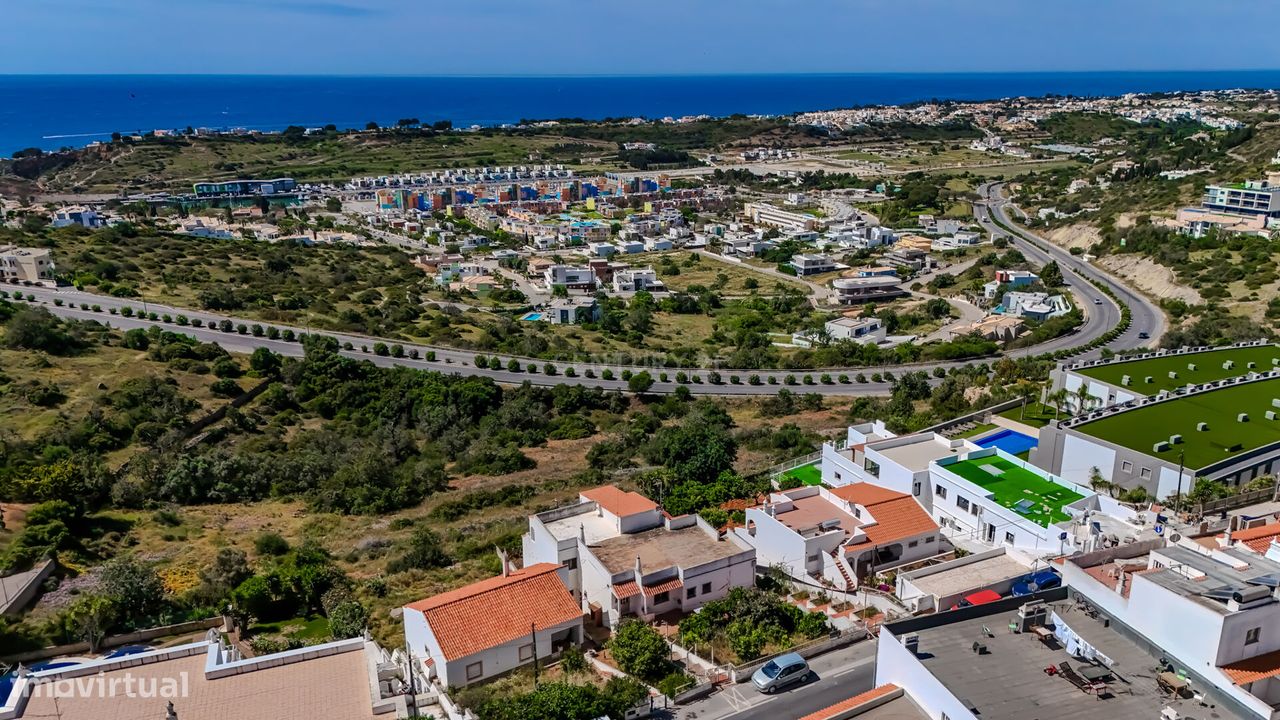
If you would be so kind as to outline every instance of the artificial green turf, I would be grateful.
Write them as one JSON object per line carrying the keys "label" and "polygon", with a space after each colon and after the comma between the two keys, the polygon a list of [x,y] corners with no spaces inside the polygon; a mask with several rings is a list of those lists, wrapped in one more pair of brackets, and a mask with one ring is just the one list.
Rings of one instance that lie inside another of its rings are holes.
{"label": "artificial green turf", "polygon": [[795,477],[800,480],[802,485],[808,486],[812,486],[821,484],[821,471],[819,466],[815,463],[798,467],[783,473],[783,475]]}
{"label": "artificial green turf", "polygon": [[[1052,482],[1013,463],[993,455],[954,463],[944,466],[949,471],[993,494],[995,502],[1011,510],[1019,501],[1030,500],[1035,504],[1030,511],[1020,514],[1043,527],[1070,519],[1061,508],[1084,497],[1067,488]],[[983,466],[994,466],[1003,472],[998,475],[990,474]]]}
{"label": "artificial green turf", "polygon": [[1060,418],[1061,414],[1056,414],[1052,406],[1042,404],[1038,402],[1030,402],[1025,409],[1020,406],[998,413],[1002,417],[1019,422],[1034,428],[1040,428],[1046,426],[1051,420]]}
{"label": "artificial green turf", "polygon": [[[1230,386],[1193,396],[1180,398],[1114,414],[1076,427],[1079,432],[1177,464],[1180,451],[1185,453],[1185,467],[1197,469],[1259,447],[1280,441],[1280,420],[1272,421],[1264,417],[1269,409],[1280,413],[1280,408],[1272,407],[1272,400],[1280,397],[1280,378]],[[1157,453],[1152,449],[1157,442],[1166,441],[1175,433],[1183,437],[1182,444],[1170,444],[1170,449]],[[1238,413],[1248,413],[1249,422],[1237,422]],[[1196,430],[1199,421],[1208,423],[1207,431]],[[1239,450],[1229,450],[1238,444]]]}
{"label": "artificial green turf", "polygon": [[978,435],[985,434],[1000,427],[991,423],[983,423],[967,431],[949,436],[954,439],[961,439],[972,438]]}
{"label": "artificial green turf", "polygon": [[[1272,344],[1253,347],[1233,348],[1117,363],[1074,370],[1079,374],[1119,386],[1124,375],[1130,375],[1129,388],[1144,395],[1153,395],[1162,390],[1172,390],[1189,384],[1199,384],[1229,378],[1242,376],[1252,371],[1265,372],[1273,369],[1272,358],[1280,358],[1280,348]],[[1227,359],[1235,362],[1231,369],[1223,369],[1222,365]],[[1177,372],[1177,379],[1168,378],[1169,371]],[[1188,368],[1188,364],[1195,364],[1198,368],[1193,371]],[[1257,366],[1251,369],[1246,366],[1253,361]],[[1147,376],[1154,378],[1151,383],[1144,382]]]}

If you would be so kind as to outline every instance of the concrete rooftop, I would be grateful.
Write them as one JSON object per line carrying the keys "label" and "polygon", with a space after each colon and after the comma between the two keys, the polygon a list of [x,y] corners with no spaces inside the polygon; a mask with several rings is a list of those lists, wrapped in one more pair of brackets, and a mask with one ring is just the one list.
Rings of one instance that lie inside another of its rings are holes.
{"label": "concrete rooftop", "polygon": [[684,568],[694,567],[742,553],[743,549],[729,540],[715,540],[694,524],[674,531],[661,527],[637,533],[619,535],[591,546],[591,551],[610,572],[616,574],[633,569],[636,558],[640,559],[643,573],[647,574],[661,569],[678,566]]}
{"label": "concrete rooftop", "polygon": [[921,591],[939,597],[943,597],[984,587],[1003,580],[1027,574],[1031,569],[1007,555],[1000,555],[965,565],[911,580],[912,584]]}
{"label": "concrete rooftop", "polygon": [[[1157,687],[1157,660],[1123,635],[1074,609],[1070,601],[1049,604],[1076,633],[1113,661],[1115,680],[1108,682],[1113,694],[1099,698],[1081,691],[1064,678],[1046,675],[1043,668],[1067,661],[1079,669],[1088,662],[1071,658],[1061,646],[1044,644],[1028,633],[1014,634],[1007,629],[1007,620],[1017,613],[1006,611],[917,631],[920,638],[918,656],[925,667],[956,697],[972,704],[981,720],[1080,720],[1088,718],[1158,718],[1161,708],[1172,704],[1184,719],[1244,720],[1220,704],[1211,710],[1188,700],[1172,701]],[[981,640],[990,652],[980,656],[972,653],[972,643]],[[994,637],[985,638],[982,626],[992,629]]]}
{"label": "concrete rooftop", "polygon": [[574,515],[548,522],[544,521],[545,528],[558,540],[565,540],[578,537],[581,530],[585,532],[586,541],[588,545],[596,544],[619,534],[613,522],[599,515],[595,510]]}
{"label": "concrete rooftop", "polygon": [[873,450],[914,472],[919,472],[927,470],[931,462],[935,460],[956,455],[945,441],[939,441],[925,434],[917,441],[892,447],[880,447],[870,446]]}

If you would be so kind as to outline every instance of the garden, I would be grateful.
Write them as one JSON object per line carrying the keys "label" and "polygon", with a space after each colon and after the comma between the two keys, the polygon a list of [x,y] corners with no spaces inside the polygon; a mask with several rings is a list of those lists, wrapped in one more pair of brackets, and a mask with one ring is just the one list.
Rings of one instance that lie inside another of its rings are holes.
{"label": "garden", "polygon": [[829,633],[831,629],[826,615],[821,612],[808,612],[788,603],[776,593],[758,588],[734,588],[725,598],[705,603],[699,611],[683,619],[678,627],[681,643],[703,657],[712,656],[716,662],[748,663],[765,656],[781,653]]}

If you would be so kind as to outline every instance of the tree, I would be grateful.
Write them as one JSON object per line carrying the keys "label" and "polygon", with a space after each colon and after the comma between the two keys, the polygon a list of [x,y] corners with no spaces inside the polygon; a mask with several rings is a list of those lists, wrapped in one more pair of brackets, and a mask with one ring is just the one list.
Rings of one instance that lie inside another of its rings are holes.
{"label": "tree", "polygon": [[631,392],[638,394],[646,392],[651,388],[654,383],[653,379],[647,371],[642,371],[632,375],[628,382],[628,387]]}
{"label": "tree", "polygon": [[57,355],[66,355],[80,348],[80,343],[65,331],[61,322],[45,308],[21,308],[8,320],[3,340],[5,346],[12,349],[38,350]]}
{"label": "tree", "polygon": [[254,350],[250,358],[250,368],[254,371],[261,377],[273,377],[278,374],[282,365],[280,356],[265,347],[261,347]]}
{"label": "tree", "polygon": [[254,542],[255,551],[258,555],[265,556],[282,556],[288,553],[290,549],[288,542],[278,533],[270,532],[264,532],[257,537]]}
{"label": "tree", "polygon": [[669,667],[668,653],[670,649],[659,633],[647,624],[631,618],[622,621],[616,628],[613,636],[608,643],[609,650],[618,667],[628,674],[649,682],[655,681],[665,675]]}
{"label": "tree", "polygon": [[338,604],[330,613],[328,617],[332,634],[335,639],[353,638],[362,635],[367,625],[368,613],[362,604],[353,600]]}
{"label": "tree", "polygon": [[110,598],[99,594],[88,594],[80,597],[67,609],[64,621],[68,629],[77,637],[89,644],[89,654],[96,654],[102,641],[115,620],[115,607]]}
{"label": "tree", "polygon": [[1065,281],[1061,270],[1056,260],[1049,262],[1041,268],[1039,274],[1041,283],[1049,288],[1054,288],[1062,286]]}
{"label": "tree", "polygon": [[163,583],[153,567],[130,554],[124,554],[114,558],[103,565],[100,574],[100,587],[103,595],[109,599],[118,611],[120,622],[130,628],[137,627],[153,618],[164,604],[165,592]]}

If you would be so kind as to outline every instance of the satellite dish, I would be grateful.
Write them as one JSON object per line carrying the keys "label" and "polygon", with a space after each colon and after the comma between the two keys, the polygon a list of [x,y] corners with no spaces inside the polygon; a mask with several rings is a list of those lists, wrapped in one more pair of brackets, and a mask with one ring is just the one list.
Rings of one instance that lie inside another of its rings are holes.
{"label": "satellite dish", "polygon": [[1169,536],[1169,540],[1175,543],[1181,541],[1181,534],[1174,532]]}

